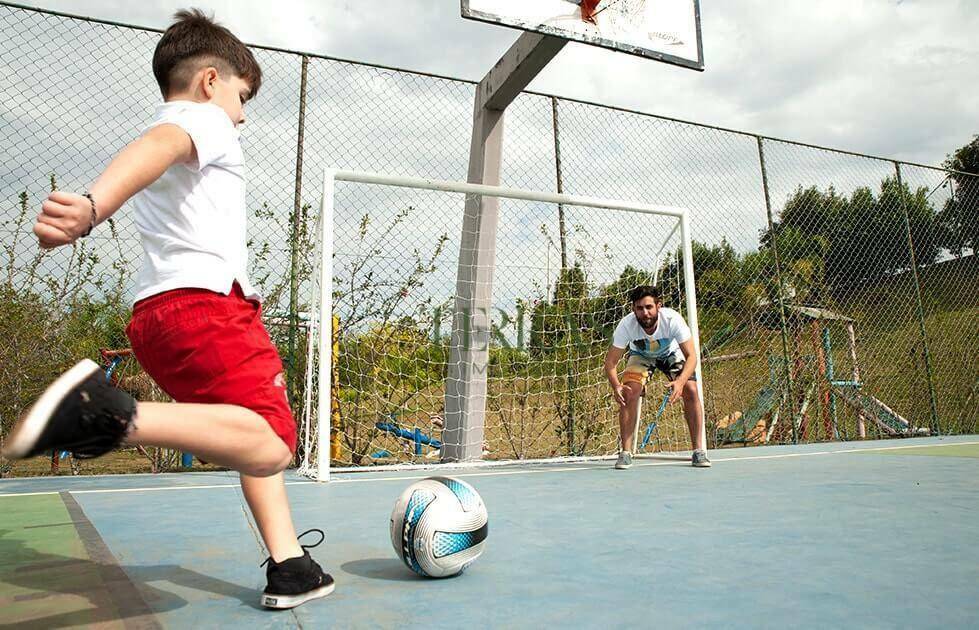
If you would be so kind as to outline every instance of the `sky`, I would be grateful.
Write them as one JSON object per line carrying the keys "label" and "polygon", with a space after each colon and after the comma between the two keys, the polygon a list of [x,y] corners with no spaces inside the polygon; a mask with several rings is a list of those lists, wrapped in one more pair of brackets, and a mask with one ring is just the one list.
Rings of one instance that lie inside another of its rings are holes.
{"label": "sky", "polygon": [[[979,63],[979,13],[973,0],[826,0],[816,3],[799,0],[700,0],[706,70],[702,73],[581,44],[569,44],[531,85],[529,89],[676,118],[836,148],[929,164],[937,164],[979,132]],[[292,49],[478,81],[518,36],[516,30],[461,19],[459,0],[279,0],[275,3],[244,0],[198,0],[191,5],[207,10],[249,43]],[[188,0],[157,0],[143,3],[102,0],[21,0],[22,4],[153,28],[165,28],[175,10],[188,6]]]}
{"label": "sky", "polygon": [[[568,44],[530,86],[531,90],[737,130],[936,166],[979,131],[975,33],[979,20],[962,2],[800,1],[702,0],[705,73],[579,44]],[[692,212],[691,237],[708,245],[725,241],[742,253],[754,251],[767,224],[766,184],[775,216],[801,185],[848,194],[863,186],[875,190],[894,173],[894,164],[775,142],[765,142],[766,179],[763,183],[755,138],[565,101],[559,101],[563,191],[570,193],[682,207]],[[0,211],[6,219],[3,238],[16,237],[16,259],[26,263],[37,251],[26,226],[16,226],[21,192],[33,200],[44,198],[53,174],[62,190],[85,189],[120,148],[142,129],[160,95],[148,68],[157,35],[4,11],[0,30],[0,154],[19,156],[0,164]],[[454,180],[467,177],[473,85],[314,59],[310,64],[301,199],[316,208],[323,168],[335,167]],[[212,13],[246,42],[478,81],[519,35],[516,30],[461,19],[459,0],[279,0],[275,3],[240,0],[198,0],[196,6]],[[297,56],[259,51],[266,78],[258,97],[249,103],[242,141],[249,167],[251,274],[267,287],[282,283],[289,268],[288,217],[294,202],[299,80]],[[453,294],[461,224],[460,202],[453,198],[353,187],[338,192],[333,251],[339,263],[354,266],[368,251],[393,278],[414,268],[413,250],[427,257],[443,235],[449,238],[436,273],[427,280],[433,299]],[[587,262],[595,281],[611,281],[628,264],[654,270],[679,241],[663,219],[569,210],[569,255]],[[510,203],[502,208],[493,295],[506,304],[550,291],[559,268],[555,207]],[[551,101],[524,94],[508,110],[501,184],[516,188],[553,191],[557,181]],[[187,0],[134,2],[35,0],[35,7],[162,30]],[[139,244],[131,213],[120,212],[117,240],[103,232],[93,237],[101,269],[112,276],[118,263],[131,270],[138,260]],[[905,182],[934,194],[930,201],[940,210],[948,193],[940,170],[905,168]],[[366,242],[358,240],[361,217],[369,209],[374,226]],[[382,232],[406,206],[414,213],[392,233]],[[69,265],[64,252],[45,259],[44,271]],[[50,98],[49,85],[59,86],[65,98]]]}

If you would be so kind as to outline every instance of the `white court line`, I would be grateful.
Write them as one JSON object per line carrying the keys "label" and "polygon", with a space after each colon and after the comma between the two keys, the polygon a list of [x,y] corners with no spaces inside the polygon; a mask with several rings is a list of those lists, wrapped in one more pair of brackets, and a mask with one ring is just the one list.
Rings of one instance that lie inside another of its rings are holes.
{"label": "white court line", "polygon": [[[213,485],[198,485],[176,486],[147,487],[81,490],[62,490],[74,494],[89,494],[114,493],[169,491],[213,489],[228,488],[239,488],[241,484],[217,484]],[[43,491],[39,492],[11,493],[0,494],[0,498],[6,497],[56,495],[63,491]],[[292,482],[286,482],[286,485],[301,485],[316,484],[319,482],[313,481],[294,481]]]}
{"label": "white court line", "polygon": [[[969,445],[978,445],[979,441],[964,441],[945,444],[933,444],[839,449],[808,452],[721,458],[711,459],[713,463],[780,459],[866,452]],[[238,488],[240,484],[217,484],[213,485],[200,485],[105,489],[79,490],[68,490],[72,494],[93,494],[182,490],[195,490],[229,488]],[[559,467],[543,467],[539,469],[461,473],[454,473],[458,477],[477,477],[566,472],[588,470],[606,470],[596,466]],[[413,480],[428,478],[430,474],[372,478],[372,477],[342,479],[334,478],[329,484],[339,484]],[[640,462],[634,463],[634,467],[683,466],[689,465],[683,460],[676,461]],[[0,494],[0,498],[49,495],[57,495],[61,491],[46,491],[42,492],[14,493]],[[288,481],[284,484],[288,486],[309,485],[321,485],[318,481]]]}
{"label": "white court line", "polygon": [[[580,467],[546,468],[526,470],[496,471],[454,474],[453,476],[462,478],[467,477],[502,476],[506,475],[531,474],[561,472],[588,470],[595,470],[597,466],[582,466]],[[333,479],[329,483],[356,483],[424,479],[433,476],[429,474],[425,475],[417,475],[393,477],[349,479]],[[643,464],[644,466],[677,465],[673,461],[651,464]]]}
{"label": "white court line", "polygon": [[[96,489],[88,490],[68,491],[72,494],[93,494],[123,492],[158,491],[177,490],[211,489],[230,488],[239,488],[240,484],[235,483],[231,484],[221,484],[197,486],[172,486],[137,488],[111,489]],[[319,482],[311,481],[303,481],[285,482],[285,485],[300,485],[315,484]]]}

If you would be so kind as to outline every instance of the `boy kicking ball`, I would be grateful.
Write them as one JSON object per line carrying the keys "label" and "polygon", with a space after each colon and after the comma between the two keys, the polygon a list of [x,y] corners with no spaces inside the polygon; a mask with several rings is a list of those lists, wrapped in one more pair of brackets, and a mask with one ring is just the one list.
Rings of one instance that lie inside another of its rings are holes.
{"label": "boy kicking ball", "polygon": [[44,249],[75,243],[132,199],[145,256],[137,280],[133,317],[126,331],[141,367],[178,403],[138,403],[129,395],[111,386],[95,362],[82,360],[53,383],[16,426],[5,444],[4,457],[25,458],[53,450],[69,450],[78,458],[98,457],[123,444],[165,447],[194,453],[203,459],[239,471],[243,492],[270,554],[262,604],[271,608],[290,608],[333,592],[334,582],[297,542],[282,473],[292,459],[297,443],[296,425],[288,404],[281,360],[261,321],[260,298],[247,279],[245,180],[238,128],[245,120],[243,107],[261,88],[261,70],[249,49],[229,31],[198,11],[179,11],[155,49],[152,68],[164,98],[142,135],[118,153],[87,193],[52,192],[43,203],[33,231]]}

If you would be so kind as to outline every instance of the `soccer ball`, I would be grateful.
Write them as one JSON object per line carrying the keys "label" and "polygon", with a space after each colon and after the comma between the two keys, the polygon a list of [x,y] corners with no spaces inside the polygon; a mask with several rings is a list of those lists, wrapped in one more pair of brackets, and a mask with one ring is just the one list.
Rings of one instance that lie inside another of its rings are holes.
{"label": "soccer ball", "polygon": [[412,484],[400,496],[396,502],[390,520],[390,531],[392,544],[400,559],[413,571],[423,576],[440,578],[456,575],[465,570],[483,551],[488,530],[488,515],[484,503],[474,488],[466,482],[446,477],[431,477]]}

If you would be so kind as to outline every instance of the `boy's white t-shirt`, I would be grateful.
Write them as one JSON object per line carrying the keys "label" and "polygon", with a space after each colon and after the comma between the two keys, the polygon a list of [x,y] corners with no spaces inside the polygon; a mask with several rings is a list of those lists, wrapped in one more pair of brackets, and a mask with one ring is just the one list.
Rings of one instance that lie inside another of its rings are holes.
{"label": "boy's white t-shirt", "polygon": [[612,346],[622,349],[628,348],[628,356],[636,355],[651,361],[662,360],[672,356],[678,360],[685,358],[678,346],[691,338],[691,331],[681,315],[672,308],[659,307],[656,328],[652,334],[647,334],[638,321],[634,313],[625,316],[618,324],[613,334]]}
{"label": "boy's white t-shirt", "polygon": [[158,106],[146,130],[164,124],[174,124],[190,134],[198,157],[196,163],[176,164],[167,169],[161,177],[134,197],[135,222],[141,237],[145,255],[136,283],[134,302],[168,290],[183,288],[201,288],[228,295],[236,280],[247,298],[259,298],[247,277],[245,178],[242,151],[237,130],[224,110],[214,104],[185,101],[171,101]]}

